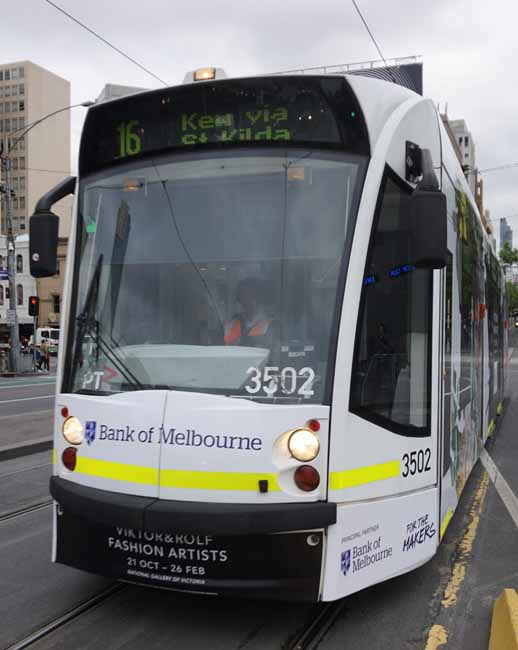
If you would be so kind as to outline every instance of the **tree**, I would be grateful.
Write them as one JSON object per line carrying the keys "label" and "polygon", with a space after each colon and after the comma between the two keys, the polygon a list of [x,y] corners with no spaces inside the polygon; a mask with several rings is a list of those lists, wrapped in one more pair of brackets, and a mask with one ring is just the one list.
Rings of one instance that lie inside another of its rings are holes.
{"label": "tree", "polygon": [[512,282],[507,282],[508,311],[510,315],[518,313],[518,286]]}
{"label": "tree", "polygon": [[518,250],[515,248],[511,248],[511,247],[508,241],[506,241],[503,246],[500,250],[499,255],[500,259],[503,264],[513,264],[518,263]]}

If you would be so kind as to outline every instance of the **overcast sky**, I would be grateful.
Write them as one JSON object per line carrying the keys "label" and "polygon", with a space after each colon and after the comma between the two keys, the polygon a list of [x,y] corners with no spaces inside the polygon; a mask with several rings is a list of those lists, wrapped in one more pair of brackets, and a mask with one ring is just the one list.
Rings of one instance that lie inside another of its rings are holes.
{"label": "overcast sky", "polygon": [[[350,0],[239,0],[199,0],[190,3],[173,0],[54,0],[58,4],[172,85],[182,82],[185,72],[204,65],[220,65],[231,76],[377,59],[378,54]],[[477,166],[481,169],[518,161],[518,71],[516,66],[518,9],[517,0],[391,0],[357,0],[386,58],[422,55],[424,66],[424,94],[444,109],[446,102],[450,119],[464,118],[476,142]],[[0,26],[0,63],[29,59],[71,81],[72,104],[96,97],[106,82],[156,88],[159,83],[42,0],[21,0],[6,3]],[[518,235],[518,205],[516,201],[518,167],[485,175],[485,206],[491,210],[491,218],[515,215],[509,222]],[[74,167],[84,108],[73,109],[72,130]]]}

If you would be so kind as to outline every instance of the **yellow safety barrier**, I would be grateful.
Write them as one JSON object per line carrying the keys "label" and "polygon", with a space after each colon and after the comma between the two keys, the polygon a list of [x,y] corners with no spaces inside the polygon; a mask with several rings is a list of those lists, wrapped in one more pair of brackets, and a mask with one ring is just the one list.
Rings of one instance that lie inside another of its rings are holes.
{"label": "yellow safety barrier", "polygon": [[518,593],[513,589],[504,589],[494,605],[489,646],[489,650],[518,650]]}
{"label": "yellow safety barrier", "polygon": [[495,427],[495,423],[493,419],[492,419],[489,424],[488,429],[488,437],[490,437],[493,435],[493,431]]}
{"label": "yellow safety barrier", "polygon": [[396,477],[400,476],[400,460],[374,465],[330,473],[329,486],[331,490],[337,490],[354,487],[374,482]]}

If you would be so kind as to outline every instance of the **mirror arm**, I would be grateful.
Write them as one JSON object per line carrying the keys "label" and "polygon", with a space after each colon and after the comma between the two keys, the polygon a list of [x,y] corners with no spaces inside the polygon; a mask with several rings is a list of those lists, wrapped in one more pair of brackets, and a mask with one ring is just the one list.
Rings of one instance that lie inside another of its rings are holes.
{"label": "mirror arm", "polygon": [[53,205],[64,197],[74,193],[76,184],[76,176],[68,176],[62,181],[41,197],[37,203],[35,209],[34,214],[50,212]]}
{"label": "mirror arm", "polygon": [[437,178],[433,164],[433,160],[429,149],[423,148],[422,151],[422,168],[423,174],[422,178],[419,182],[416,189],[427,191],[439,191],[439,182]]}

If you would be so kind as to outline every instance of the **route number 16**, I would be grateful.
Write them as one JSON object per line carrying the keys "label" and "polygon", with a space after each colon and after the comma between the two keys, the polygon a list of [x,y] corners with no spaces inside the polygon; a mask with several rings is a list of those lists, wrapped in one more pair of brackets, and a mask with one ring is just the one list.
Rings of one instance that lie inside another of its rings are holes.
{"label": "route number 16", "polygon": [[[313,369],[309,367],[304,367],[298,371],[293,367],[285,367],[281,369],[274,366],[266,366],[263,370],[255,367],[251,367],[246,371],[250,378],[251,385],[247,385],[245,388],[248,393],[255,394],[262,390],[267,396],[271,397],[280,391],[282,394],[292,394],[296,393],[304,397],[309,397],[315,394],[312,388],[315,377],[315,373]],[[300,384],[299,379],[304,380],[302,384],[297,388],[297,384]]]}

